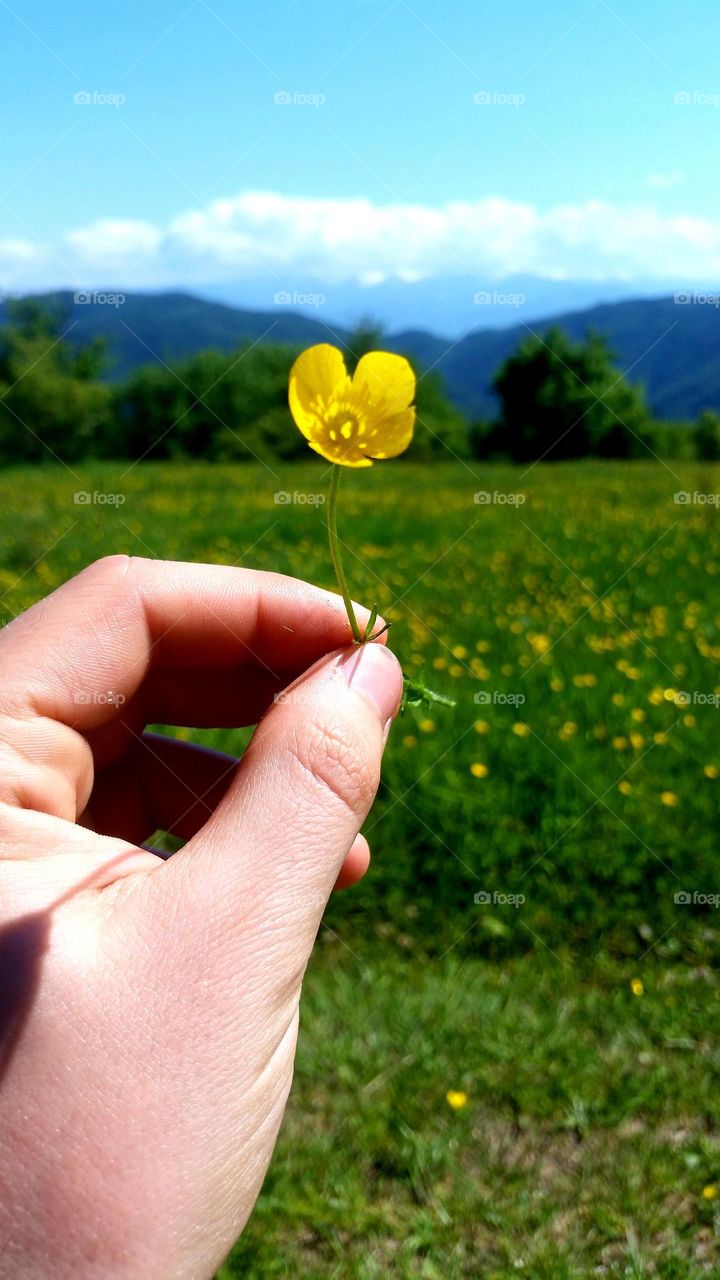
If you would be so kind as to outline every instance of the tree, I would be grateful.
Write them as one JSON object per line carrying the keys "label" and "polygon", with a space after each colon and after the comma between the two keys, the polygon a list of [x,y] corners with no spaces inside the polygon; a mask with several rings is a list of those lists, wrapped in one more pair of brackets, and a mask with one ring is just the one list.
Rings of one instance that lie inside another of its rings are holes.
{"label": "tree", "polygon": [[104,362],[103,344],[97,341],[78,352],[64,337],[63,317],[33,298],[8,304],[9,323],[0,330],[0,463],[55,459],[72,461],[84,456],[104,452],[110,413],[110,391],[98,378]]}
{"label": "tree", "polygon": [[720,416],[716,411],[706,410],[700,414],[695,432],[696,455],[700,460],[715,461],[720,460]]}
{"label": "tree", "polygon": [[343,352],[348,373],[352,376],[362,356],[371,352],[386,349],[384,345],[384,330],[382,324],[371,317],[363,317],[356,325],[349,335],[346,343],[342,344],[344,348]]}
{"label": "tree", "polygon": [[502,447],[513,458],[524,461],[546,457],[551,460],[581,457],[590,454],[611,457],[644,456],[643,440],[651,422],[642,390],[628,383],[614,367],[605,340],[593,333],[585,343],[574,342],[556,326],[543,337],[530,337],[501,367],[493,382],[501,403],[500,419],[493,443]]}

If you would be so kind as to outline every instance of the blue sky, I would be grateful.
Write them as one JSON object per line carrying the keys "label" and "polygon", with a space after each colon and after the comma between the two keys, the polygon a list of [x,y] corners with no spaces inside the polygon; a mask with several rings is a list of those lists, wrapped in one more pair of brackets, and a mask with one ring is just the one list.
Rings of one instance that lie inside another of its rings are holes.
{"label": "blue sky", "polygon": [[711,281],[720,278],[718,178],[720,4],[712,0],[409,0],[23,0],[0,0],[0,104],[0,287],[202,284],[259,277],[371,283],[467,275],[500,280],[526,273],[552,279]]}

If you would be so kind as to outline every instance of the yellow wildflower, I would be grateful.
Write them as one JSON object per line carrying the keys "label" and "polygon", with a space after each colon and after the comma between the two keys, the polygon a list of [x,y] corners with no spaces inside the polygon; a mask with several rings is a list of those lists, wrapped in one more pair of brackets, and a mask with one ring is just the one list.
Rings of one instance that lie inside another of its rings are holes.
{"label": "yellow wildflower", "polygon": [[704,1199],[711,1200],[716,1198],[718,1194],[718,1189],[716,1184],[708,1184],[703,1187],[702,1195]]}
{"label": "yellow wildflower", "polygon": [[676,793],[667,790],[662,792],[660,798],[662,804],[668,807],[676,807],[679,803],[679,798]]}
{"label": "yellow wildflower", "polygon": [[448,1090],[446,1094],[446,1099],[448,1103],[453,1110],[459,1110],[463,1108],[467,1105],[468,1099],[467,1095],[464,1091]]}
{"label": "yellow wildflower", "polygon": [[530,733],[530,729],[528,725],[523,722],[518,722],[513,725],[513,733],[520,737],[527,737]]}
{"label": "yellow wildflower", "polygon": [[488,776],[489,771],[487,766],[481,762],[473,762],[470,767],[470,771],[473,776],[477,778],[484,778]]}
{"label": "yellow wildflower", "polygon": [[644,995],[644,984],[640,978],[633,978],[630,983],[631,989],[633,994],[638,997]]}
{"label": "yellow wildflower", "polygon": [[312,449],[331,462],[350,467],[368,467],[377,459],[395,457],[407,448],[412,439],[415,416],[413,403],[416,381],[412,368],[404,357],[384,352],[372,352],[361,357],[352,379],[348,374],[341,350],[329,344],[319,344],[304,351],[294,363],[289,379],[289,406],[296,424]]}

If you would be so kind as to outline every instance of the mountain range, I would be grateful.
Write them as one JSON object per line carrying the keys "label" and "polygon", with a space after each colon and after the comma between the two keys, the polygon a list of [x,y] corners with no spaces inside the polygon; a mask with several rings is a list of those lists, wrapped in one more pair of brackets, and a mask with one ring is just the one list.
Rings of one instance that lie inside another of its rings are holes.
{"label": "mountain range", "polygon": [[[606,337],[620,371],[645,387],[649,405],[656,416],[663,419],[694,418],[702,409],[720,407],[720,296],[690,293],[666,297],[619,301],[526,321],[520,304],[514,325],[500,327],[475,327],[455,341],[420,329],[406,329],[383,336],[383,346],[406,354],[421,368],[440,372],[450,398],[472,418],[493,416],[496,408],[491,381],[499,365],[527,336],[544,333],[553,323],[578,340],[594,330]],[[40,296],[63,313],[68,340],[79,347],[98,336],[106,339],[111,363],[111,377],[120,379],[142,363],[172,362],[208,347],[230,352],[244,342],[281,342],[300,347],[326,341],[340,345],[349,339],[349,330],[335,325],[318,303],[316,316],[295,312],[290,294],[268,310],[249,310],[179,292],[114,294],[62,292]],[[0,302],[0,324],[6,317],[6,306]]]}

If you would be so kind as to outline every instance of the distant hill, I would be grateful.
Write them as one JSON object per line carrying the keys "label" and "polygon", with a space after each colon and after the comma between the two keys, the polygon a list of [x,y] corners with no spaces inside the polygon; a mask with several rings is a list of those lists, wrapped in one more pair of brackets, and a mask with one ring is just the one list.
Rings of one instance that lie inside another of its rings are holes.
{"label": "distant hill", "polygon": [[[125,297],[125,302],[117,306],[109,302],[75,302],[73,292],[41,294],[41,300],[60,312],[67,326],[73,326],[68,336],[73,343],[82,347],[98,335],[107,340],[111,361],[111,376],[117,380],[143,363],[163,361],[168,363],[209,347],[230,352],[245,340],[275,342],[302,345],[334,340],[325,325],[279,306],[273,312],[247,311],[179,292],[114,294],[86,293],[77,296],[92,298]],[[6,307],[0,302],[0,324],[5,320]]]}
{"label": "distant hill", "polygon": [[651,409],[660,419],[693,418],[705,408],[720,408],[720,308],[694,302],[682,305],[671,298],[618,302],[555,317],[550,322],[536,322],[502,330],[474,330],[443,355],[438,348],[435,358],[455,402],[472,415],[491,416],[496,408],[489,384],[496,368],[531,332],[541,334],[553,323],[575,338],[582,339],[593,329],[607,338],[619,367],[632,381],[644,384]]}
{"label": "distant hill", "polygon": [[[619,366],[633,381],[644,383],[652,411],[660,418],[694,418],[705,407],[720,409],[720,309],[711,305],[663,298],[616,302],[539,321],[497,329],[476,329],[455,343],[421,330],[408,330],[385,337],[387,349],[406,351],[422,368],[432,367],[442,374],[451,397],[470,417],[491,417],[496,408],[490,382],[499,365],[531,332],[540,334],[555,323],[575,338],[584,338],[591,328],[606,336]],[[294,346],[346,341],[348,333],[328,320],[298,314],[280,305],[271,311],[244,310],[183,293],[128,294],[121,307],[99,302],[75,303],[70,292],[45,295],[46,302],[59,308],[71,328],[70,339],[81,346],[97,335],[106,338],[112,360],[111,377],[120,378],[142,363],[160,360],[168,363],[208,347],[230,352],[244,341],[284,342]],[[0,323],[5,309],[0,303]]]}

